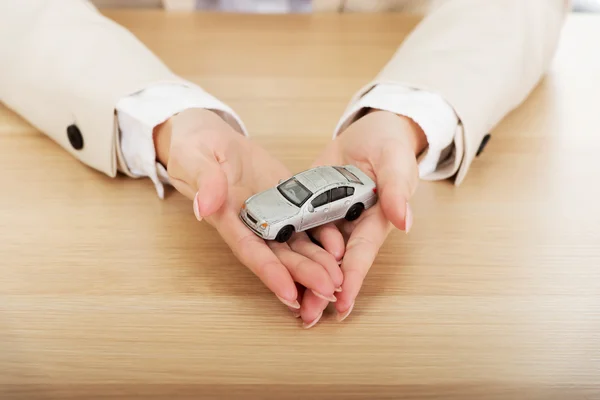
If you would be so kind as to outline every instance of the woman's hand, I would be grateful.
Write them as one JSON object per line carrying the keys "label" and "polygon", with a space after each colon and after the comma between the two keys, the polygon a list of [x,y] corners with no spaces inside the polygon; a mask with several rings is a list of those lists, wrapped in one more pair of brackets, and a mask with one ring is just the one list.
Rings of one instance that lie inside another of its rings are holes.
{"label": "woman's hand", "polygon": [[[362,170],[376,182],[379,197],[377,204],[364,212],[358,220],[351,222],[342,220],[337,223],[339,231],[331,224],[316,229],[316,235],[326,241],[337,241],[341,231],[347,241],[342,263],[343,280],[342,291],[336,294],[337,319],[341,321],[349,315],[365,278],[380,248],[393,226],[401,230],[408,232],[412,224],[412,213],[408,202],[416,190],[418,179],[417,155],[427,147],[426,137],[418,125],[408,118],[384,111],[373,111],[352,124],[334,140],[327,147],[312,166],[353,164]],[[328,303],[307,291],[303,297],[301,316],[306,323],[312,326],[321,316]]]}
{"label": "woman's hand", "polygon": [[[198,220],[206,219],[219,233],[239,260],[261,279],[264,284],[285,304],[297,313],[300,307],[296,282],[312,290],[313,295],[326,301],[335,301],[334,292],[342,283],[342,274],[335,258],[329,253],[311,242],[306,233],[298,233],[287,243],[265,242],[246,227],[239,217],[240,206],[251,195],[277,185],[280,179],[289,178],[291,174],[284,165],[271,156],[263,149],[235,130],[214,112],[203,109],[191,109],[174,116],[155,131],[155,146],[158,160],[166,167],[172,184],[180,192],[193,201],[193,209]],[[340,259],[344,244],[341,238],[336,245]]]}

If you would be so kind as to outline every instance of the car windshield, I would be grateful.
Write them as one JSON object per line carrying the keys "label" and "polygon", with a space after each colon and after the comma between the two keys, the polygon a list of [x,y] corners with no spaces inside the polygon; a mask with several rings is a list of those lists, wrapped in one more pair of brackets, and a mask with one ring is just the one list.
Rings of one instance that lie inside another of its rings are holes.
{"label": "car windshield", "polygon": [[281,184],[277,187],[279,191],[288,201],[299,207],[313,194],[309,190],[294,178],[293,178]]}
{"label": "car windshield", "polygon": [[353,183],[362,184],[362,182],[352,173],[346,169],[341,167],[332,167],[335,169],[339,172],[349,181]]}

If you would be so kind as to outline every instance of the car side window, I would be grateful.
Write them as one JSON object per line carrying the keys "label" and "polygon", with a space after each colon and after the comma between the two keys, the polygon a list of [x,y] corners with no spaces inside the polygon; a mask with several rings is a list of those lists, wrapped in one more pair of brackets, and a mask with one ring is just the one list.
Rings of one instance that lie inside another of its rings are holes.
{"label": "car side window", "polygon": [[338,188],[333,188],[331,191],[331,200],[332,202],[345,198],[347,195],[347,187],[336,187]]}
{"label": "car side window", "polygon": [[329,203],[330,192],[329,190],[325,192],[316,197],[311,203],[314,208],[317,208]]}
{"label": "car side window", "polygon": [[347,196],[352,196],[354,194],[354,190],[356,190],[352,187],[348,187],[346,188],[347,190]]}

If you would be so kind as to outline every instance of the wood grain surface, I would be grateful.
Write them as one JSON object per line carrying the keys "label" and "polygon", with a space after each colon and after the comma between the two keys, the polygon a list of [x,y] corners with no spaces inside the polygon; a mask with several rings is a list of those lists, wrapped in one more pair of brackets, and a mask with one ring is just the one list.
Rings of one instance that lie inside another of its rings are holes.
{"label": "wood grain surface", "polygon": [[[200,399],[209,398],[324,399],[600,399],[600,134],[600,62],[598,44],[600,17],[580,16],[569,19],[558,54],[548,74],[527,101],[492,131],[492,139],[459,188],[448,182],[422,182],[414,200],[415,224],[410,234],[392,233],[378,256],[349,319],[338,324],[329,312],[316,327],[307,331],[230,252],[208,224],[195,222],[190,202],[172,190],[160,201],[148,179],[109,178],[84,166],[8,109],[0,108],[0,376],[0,399]],[[201,85],[237,109],[254,139],[282,159],[294,171],[303,170],[325,145],[351,95],[377,73],[418,19],[404,15],[240,16],[113,10],[104,13],[128,28],[179,74]]]}

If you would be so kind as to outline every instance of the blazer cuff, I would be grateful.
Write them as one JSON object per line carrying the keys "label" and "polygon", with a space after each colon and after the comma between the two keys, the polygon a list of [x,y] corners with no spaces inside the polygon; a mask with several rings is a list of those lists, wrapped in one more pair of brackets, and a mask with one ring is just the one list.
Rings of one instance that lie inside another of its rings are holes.
{"label": "blazer cuff", "polygon": [[209,109],[217,113],[237,131],[247,136],[248,133],[239,116],[227,105],[192,83],[168,83],[151,85],[140,91],[119,100],[116,106],[120,135],[119,139],[122,156],[119,161],[126,164],[119,168],[126,171],[128,176],[135,177],[147,177],[151,179],[155,186],[159,198],[164,198],[164,184],[170,184],[166,169],[156,159],[153,136],[154,128],[174,115],[191,108],[200,108]]}
{"label": "blazer cuff", "polygon": [[457,115],[452,108],[440,95],[426,91],[413,89],[402,85],[389,83],[382,83],[375,86],[363,96],[356,100],[347,110],[335,129],[334,137],[363,115],[366,109],[378,109],[404,116],[411,119],[420,126],[426,136],[428,143],[428,148],[419,158],[419,171],[421,179],[430,180],[437,180],[446,179],[455,174],[459,167],[462,154],[463,145],[457,141],[459,122]]}

